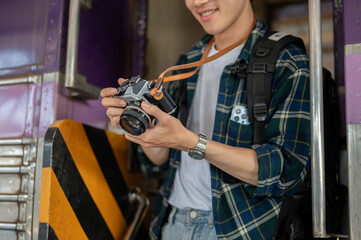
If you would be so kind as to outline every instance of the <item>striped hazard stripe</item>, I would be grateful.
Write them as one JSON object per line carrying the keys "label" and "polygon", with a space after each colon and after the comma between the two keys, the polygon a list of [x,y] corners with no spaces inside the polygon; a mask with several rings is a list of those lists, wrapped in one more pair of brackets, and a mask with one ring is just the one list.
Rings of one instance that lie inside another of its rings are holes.
{"label": "striped hazard stripe", "polygon": [[44,151],[42,175],[40,209],[40,222],[39,239],[123,239],[129,225],[134,217],[134,208],[130,207],[128,197],[129,190],[138,187],[144,190],[141,174],[127,171],[126,158],[127,154],[127,142],[123,136],[95,128],[70,120],[65,120],[53,123],[48,130],[44,140]]}

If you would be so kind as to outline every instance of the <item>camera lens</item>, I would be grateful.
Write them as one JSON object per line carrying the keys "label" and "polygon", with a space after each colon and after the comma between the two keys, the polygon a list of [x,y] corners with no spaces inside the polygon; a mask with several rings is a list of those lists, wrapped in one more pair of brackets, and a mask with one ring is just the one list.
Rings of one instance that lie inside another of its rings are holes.
{"label": "camera lens", "polygon": [[133,106],[128,106],[120,117],[120,121],[119,122],[122,128],[127,132],[133,135],[137,136],[143,133],[148,127],[151,121],[150,117],[140,108]]}

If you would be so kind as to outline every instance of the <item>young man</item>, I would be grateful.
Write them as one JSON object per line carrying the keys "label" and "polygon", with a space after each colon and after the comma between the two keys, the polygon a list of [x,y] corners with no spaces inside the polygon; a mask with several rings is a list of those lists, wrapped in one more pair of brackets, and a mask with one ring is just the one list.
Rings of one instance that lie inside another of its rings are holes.
{"label": "young man", "polygon": [[[253,126],[247,121],[241,123],[232,118],[232,110],[237,109],[247,110],[247,90],[245,74],[239,74],[239,66],[246,66],[254,43],[265,34],[266,26],[259,18],[256,22],[250,0],[185,0],[186,5],[208,34],[189,52],[181,57],[179,64],[194,62],[200,59],[211,38],[215,40],[208,57],[243,39],[241,44],[221,57],[202,66],[199,72],[187,80],[188,103],[189,111],[186,127],[176,118],[163,112],[157,106],[144,102],[140,105],[144,111],[157,119],[157,124],[149,127],[143,134],[136,136],[125,133],[127,139],[140,145],[147,158],[155,165],[168,166],[168,173],[155,206],[150,231],[150,239],[217,239],[272,239],[283,196],[294,193],[303,181],[310,164],[310,116],[308,59],[304,51],[294,45],[289,45],[280,53],[273,82],[271,102],[267,113],[264,144],[252,144]],[[107,113],[113,126],[120,127],[119,118],[127,104],[121,99],[111,98],[117,91],[113,88],[102,89],[102,103],[107,109]],[[176,94],[180,80],[169,85],[169,94]],[[119,79],[120,84],[125,80]]]}

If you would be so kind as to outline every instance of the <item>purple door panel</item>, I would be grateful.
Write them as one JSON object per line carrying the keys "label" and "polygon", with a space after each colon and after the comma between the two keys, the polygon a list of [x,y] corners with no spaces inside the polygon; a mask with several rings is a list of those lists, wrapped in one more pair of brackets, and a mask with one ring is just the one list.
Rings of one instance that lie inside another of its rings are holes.
{"label": "purple door panel", "polygon": [[344,29],[345,35],[344,33],[345,44],[353,44],[360,43],[361,37],[361,2],[356,0],[348,0],[350,1],[345,1],[343,5],[344,9],[344,18],[343,20],[345,24],[344,25]]}
{"label": "purple door panel", "polygon": [[67,20],[69,16],[69,0],[49,0],[48,11],[48,17],[46,21],[47,25],[46,37],[45,50],[44,73],[57,72],[64,72],[65,70],[66,53],[67,31]]}
{"label": "purple door panel", "polygon": [[93,1],[93,6],[89,9],[81,9],[80,14],[79,40],[78,61],[78,72],[87,77],[87,82],[100,87],[116,86],[118,77],[130,78],[133,75],[142,73],[139,66],[142,66],[142,60],[138,56],[143,53],[144,49],[138,45],[144,43],[144,24],[146,1],[128,1],[111,0],[107,1]]}
{"label": "purple door panel", "polygon": [[346,90],[346,101],[347,105],[346,110],[346,124],[361,124],[361,54],[357,55],[352,55],[345,57],[345,68]]}
{"label": "purple door panel", "polygon": [[37,122],[36,117],[37,119],[38,108],[36,99],[38,88],[38,84],[23,84],[19,85],[14,85],[4,86],[0,87],[0,100],[1,104],[0,111],[1,109],[0,126],[0,138],[16,138],[31,137],[38,136],[34,132],[34,124]]}
{"label": "purple door panel", "polygon": [[40,115],[39,136],[44,136],[50,124],[57,120],[70,119],[90,125],[104,130],[107,126],[107,118],[105,114],[105,110],[100,103],[101,99],[95,100],[75,100],[69,96],[69,92],[63,89],[59,84],[54,81],[50,81],[44,83],[42,87],[41,106]]}
{"label": "purple door panel", "polygon": [[106,129],[108,119],[105,113],[105,109],[101,104],[101,100],[88,100],[86,101],[76,101],[74,102],[71,110],[72,112],[72,119],[79,122],[96,127],[102,129]]}
{"label": "purple door panel", "polygon": [[34,71],[34,68],[28,67],[30,65],[42,65],[44,56],[45,32],[46,28],[47,0],[28,1],[15,0],[11,1],[1,1],[0,6],[0,77],[4,76],[24,74],[24,70],[20,68],[26,68],[25,74],[29,71]]}

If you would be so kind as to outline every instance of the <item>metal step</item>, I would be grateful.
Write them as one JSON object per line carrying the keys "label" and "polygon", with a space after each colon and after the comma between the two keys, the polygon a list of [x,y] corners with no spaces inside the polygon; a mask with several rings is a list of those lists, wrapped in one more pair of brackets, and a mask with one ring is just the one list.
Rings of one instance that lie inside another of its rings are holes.
{"label": "metal step", "polygon": [[20,138],[18,139],[0,139],[0,213],[0,239],[15,239],[19,240],[31,238],[29,234],[31,233],[32,226],[34,190],[34,183],[38,143],[38,139],[26,138]]}

